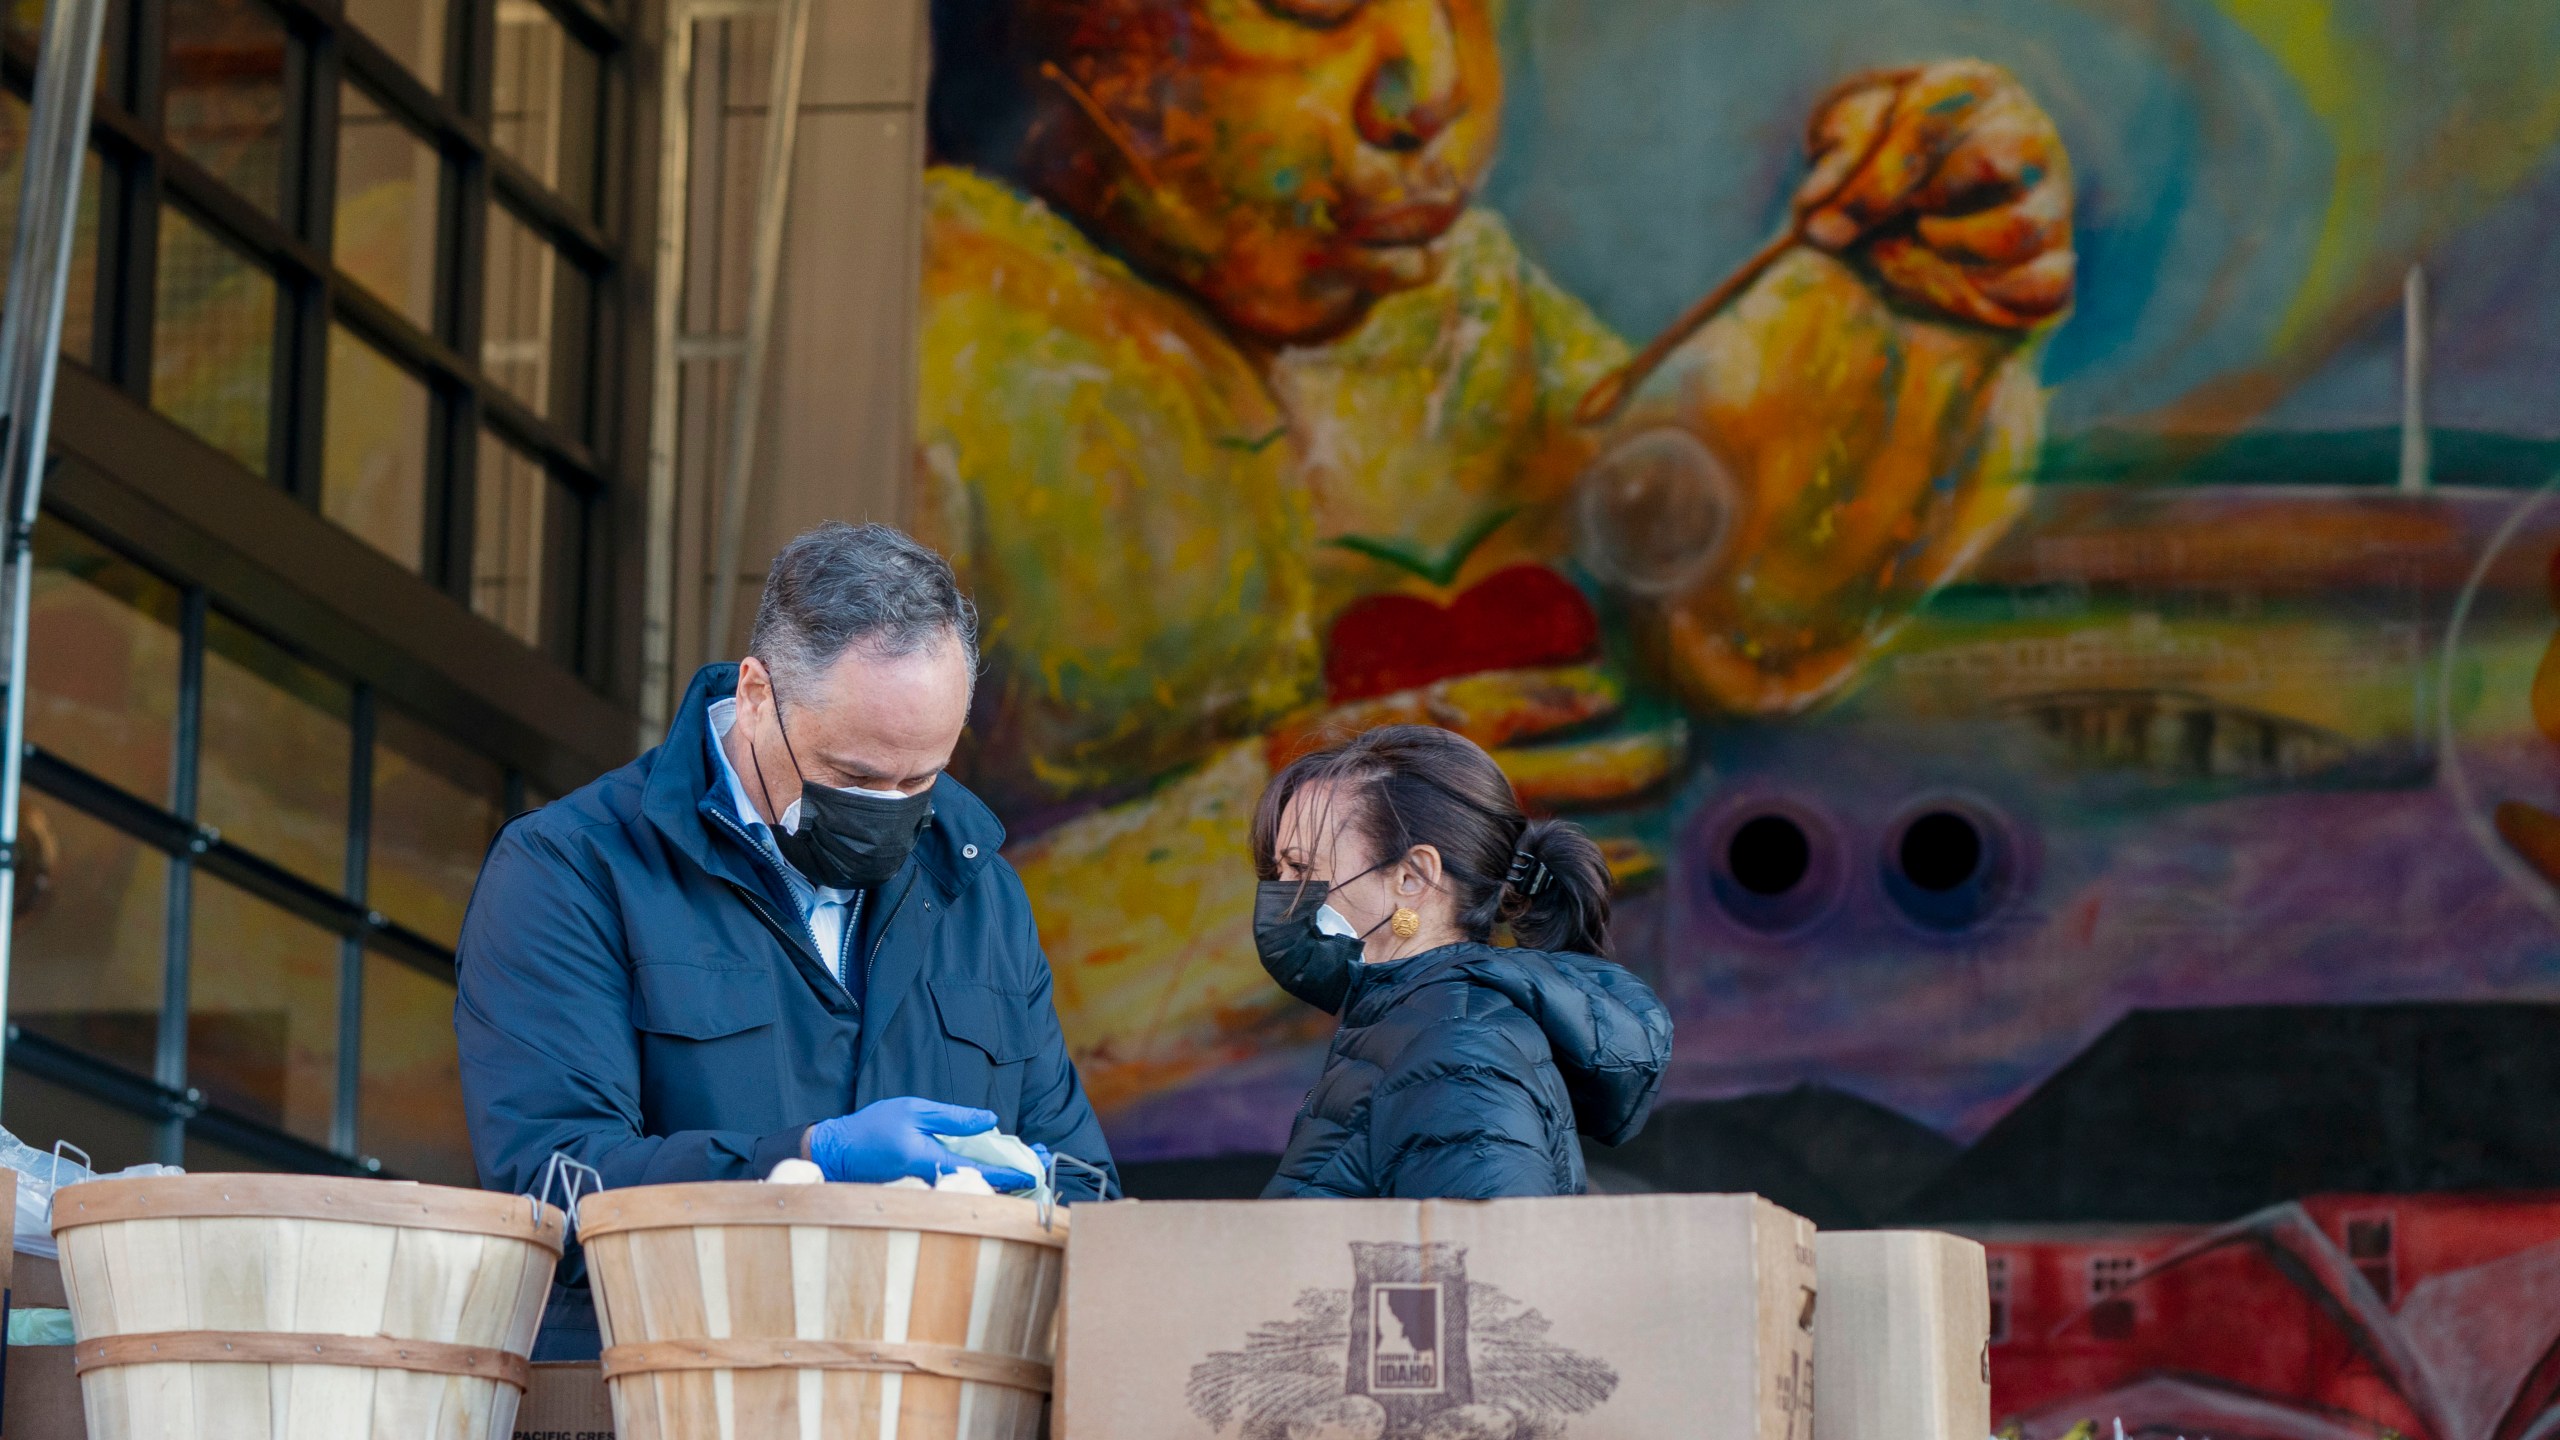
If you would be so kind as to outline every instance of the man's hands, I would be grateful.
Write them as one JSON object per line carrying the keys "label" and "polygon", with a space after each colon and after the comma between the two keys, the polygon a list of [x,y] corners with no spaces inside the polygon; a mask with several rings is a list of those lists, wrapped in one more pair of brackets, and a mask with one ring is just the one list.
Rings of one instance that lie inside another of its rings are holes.
{"label": "man's hands", "polygon": [[979,1134],[997,1128],[997,1118],[992,1112],[910,1097],[880,1100],[854,1113],[811,1126],[804,1141],[808,1158],[820,1166],[829,1181],[883,1183],[910,1176],[928,1181],[964,1168],[980,1170],[991,1187],[1000,1192],[1032,1188],[1036,1178],[1008,1169],[988,1167],[955,1154],[935,1137]]}
{"label": "man's hands", "polygon": [[1963,320],[2000,329],[2024,329],[2055,317],[2071,304],[2076,264],[2072,241],[2072,188],[2068,156],[2052,120],[2016,80],[1995,65],[1966,59],[1858,77],[1835,89],[1815,111],[1807,141],[1814,165],[1798,191],[1799,232],[1811,244],[1837,254],[1858,251],[1894,294]]}

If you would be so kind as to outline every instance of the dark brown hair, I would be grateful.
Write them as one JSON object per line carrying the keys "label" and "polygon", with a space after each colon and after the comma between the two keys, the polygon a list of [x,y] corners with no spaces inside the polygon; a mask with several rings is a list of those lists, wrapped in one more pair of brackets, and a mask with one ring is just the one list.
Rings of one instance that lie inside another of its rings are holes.
{"label": "dark brown hair", "polygon": [[879,657],[905,657],[949,639],[958,645],[974,679],[978,660],[979,617],[946,558],[896,529],[878,524],[851,525],[831,520],[790,540],[772,562],[752,627],[748,653],[764,662],[778,686],[789,683],[794,701],[803,699],[802,687],[857,643]]}
{"label": "dark brown hair", "polygon": [[1610,876],[1598,846],[1578,827],[1558,820],[1528,820],[1500,768],[1480,746],[1452,732],[1427,725],[1385,726],[1299,758],[1268,784],[1254,818],[1251,843],[1256,872],[1265,882],[1279,878],[1278,836],[1281,818],[1292,797],[1310,785],[1329,784],[1335,801],[1348,807],[1344,829],[1368,842],[1373,860],[1392,861],[1427,843],[1438,850],[1461,932],[1478,941],[1488,940],[1497,924],[1508,924],[1517,943],[1530,949],[1608,954]]}

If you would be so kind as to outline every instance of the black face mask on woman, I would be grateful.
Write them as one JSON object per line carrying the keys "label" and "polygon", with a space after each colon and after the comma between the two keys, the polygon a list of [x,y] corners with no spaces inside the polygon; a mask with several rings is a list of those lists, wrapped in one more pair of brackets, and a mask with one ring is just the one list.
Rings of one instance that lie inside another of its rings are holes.
{"label": "black face mask on woman", "polygon": [[[835,788],[809,781],[803,776],[796,827],[774,826],[775,843],[783,858],[815,885],[831,889],[864,890],[881,885],[899,873],[933,811],[929,790],[912,794]],[[798,763],[781,720],[781,703],[777,695],[773,700],[777,728],[798,773]],[[755,761],[760,784],[765,782],[759,761]]]}
{"label": "black face mask on woman", "polygon": [[1353,931],[1347,920],[1325,902],[1333,887],[1317,881],[1273,880],[1257,886],[1254,927],[1258,955],[1265,970],[1284,991],[1329,1013],[1340,1013],[1358,966],[1363,963],[1365,936]]}

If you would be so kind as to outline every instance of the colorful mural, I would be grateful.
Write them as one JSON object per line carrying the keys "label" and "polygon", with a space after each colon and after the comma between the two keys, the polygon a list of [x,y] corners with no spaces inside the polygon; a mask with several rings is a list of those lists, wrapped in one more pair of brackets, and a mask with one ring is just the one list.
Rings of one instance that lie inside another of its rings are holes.
{"label": "colorful mural", "polygon": [[[937,0],[916,496],[925,531],[959,559],[989,618],[989,665],[966,773],[1008,815],[1080,1062],[1126,1159],[1276,1149],[1326,1024],[1272,989],[1252,958],[1245,817],[1275,759],[1313,735],[1397,717],[1446,723],[1494,747],[1525,798],[1603,836],[1623,886],[1623,953],[1676,1007],[1675,1098],[1714,1099],[1820,1081],[1969,1141],[2129,1008],[2560,996],[2559,845],[2560,747],[2534,725],[2560,511],[2540,500],[2560,433],[2560,11],[2471,0],[1911,0]],[[2403,423],[2411,350],[2426,352],[2420,423]]]}
{"label": "colorful mural", "polygon": [[2553,1301],[2560,1207],[2549,1196],[2441,1197],[2328,1195],[2270,1208],[2228,1225],[2105,1231],[1985,1231],[1992,1275],[1994,1404],[2003,1440],[2093,1440],[2120,1425],[2129,1440],[2205,1434],[2287,1440],[2516,1440],[2549,1433],[2560,1414],[2560,1318]]}

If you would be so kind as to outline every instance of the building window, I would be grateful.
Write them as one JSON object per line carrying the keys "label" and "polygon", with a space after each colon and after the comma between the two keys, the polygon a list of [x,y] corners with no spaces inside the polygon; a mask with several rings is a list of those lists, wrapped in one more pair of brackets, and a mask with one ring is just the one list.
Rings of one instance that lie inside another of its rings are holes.
{"label": "building window", "polygon": [[2096,1255],[2088,1261],[2088,1288],[2092,1334],[2099,1340],[2114,1342],[2131,1339],[2135,1326],[2136,1314],[2133,1298],[2126,1291],[2141,1268],[2138,1257],[2123,1255]]}
{"label": "building window", "polygon": [[570,33],[553,13],[533,0],[498,0],[491,136],[495,144],[537,180],[583,213],[592,213],[596,190],[596,157],[599,147],[597,95],[602,66],[593,50]]}
{"label": "building window", "polygon": [[427,561],[425,526],[428,491],[431,394],[426,382],[340,324],[330,325],[328,344],[328,411],[323,446],[322,510],[330,519],[412,571],[422,571]]}
{"label": "building window", "polygon": [[347,0],[346,15],[358,31],[378,45],[428,88],[442,92],[446,84],[447,27],[451,18],[445,0]]}
{"label": "building window", "polygon": [[480,438],[472,603],[474,610],[530,644],[540,645],[546,616],[558,606],[545,607],[543,589],[547,572],[546,533],[574,533],[577,528],[570,520],[552,528],[547,521],[552,508],[573,503],[573,497],[552,481],[538,462],[486,430]]}
{"label": "building window", "polygon": [[210,227],[174,204],[163,204],[160,213],[149,399],[153,406],[257,475],[272,475],[271,437],[275,406],[273,379],[278,288],[274,277]]}
{"label": "building window", "polygon": [[[80,191],[80,210],[75,225],[74,256],[67,276],[62,343],[64,354],[87,361],[95,352],[94,318],[97,310],[98,248],[106,170],[94,149],[85,158]],[[0,244],[14,245],[16,209],[23,180],[22,165],[31,117],[28,102],[14,91],[0,89],[0,206]]]}
{"label": "building window", "polygon": [[521,775],[227,614],[203,589],[172,583],[50,515],[39,523],[30,662],[29,867],[13,968],[6,1125],[38,1145],[69,1137],[108,1164],[158,1158],[205,1168],[330,1169],[472,1184],[451,1015],[461,909],[488,843],[526,794]]}
{"label": "building window", "polygon": [[2344,1226],[2345,1246],[2349,1259],[2385,1307],[2396,1304],[2394,1217],[2388,1213],[2347,1216]]}
{"label": "building window", "polygon": [[2121,1255],[2100,1255],[2091,1257],[2088,1271],[2089,1279],[2088,1294],[2092,1304],[2123,1291],[2140,1269],[2137,1257]]}
{"label": "building window", "polygon": [[339,138],[333,222],[333,250],[338,271],[423,333],[435,330],[440,240],[439,203],[444,173],[443,161],[430,139],[358,85],[342,84],[339,102]]}
{"label": "building window", "polygon": [[161,0],[166,41],[161,70],[164,138],[179,154],[271,216],[280,212],[285,201],[288,97],[305,54],[293,42],[282,17],[257,0]]}

